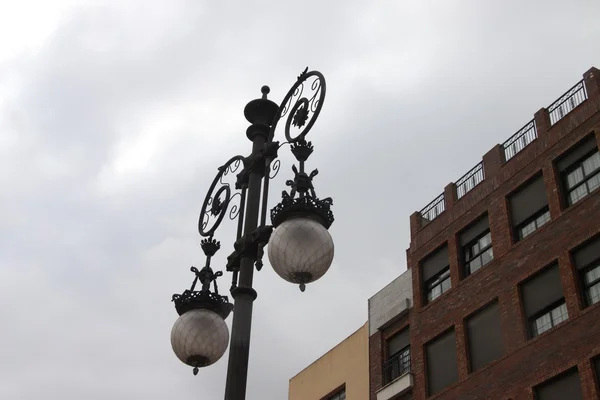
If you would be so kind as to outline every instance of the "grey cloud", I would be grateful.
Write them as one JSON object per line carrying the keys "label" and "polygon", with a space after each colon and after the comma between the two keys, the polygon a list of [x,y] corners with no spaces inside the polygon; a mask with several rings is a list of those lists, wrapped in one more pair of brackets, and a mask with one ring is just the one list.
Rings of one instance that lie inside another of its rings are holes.
{"label": "grey cloud", "polygon": [[[475,164],[496,143],[500,143],[573,84],[589,66],[600,64],[596,49],[600,36],[597,2],[507,2],[491,5],[476,1],[424,2],[205,2],[179,1],[144,3],[145,11],[133,2],[71,9],[38,54],[7,62],[0,66],[0,87],[18,88],[3,94],[0,110],[0,185],[0,317],[4,323],[0,333],[0,397],[10,399],[117,399],[197,396],[213,400],[223,397],[227,356],[195,377],[171,353],[168,334],[176,316],[169,296],[191,284],[189,266],[202,264],[195,224],[204,194],[218,167],[233,154],[249,152],[242,110],[246,102],[258,96],[261,84],[270,84],[272,99],[281,99],[305,65],[321,70],[327,78],[328,92],[322,115],[309,136],[317,148],[307,167],[320,169],[315,184],[319,195],[334,197],[336,257],[330,273],[303,292],[281,280],[268,267],[254,276],[259,297],[255,302],[248,399],[286,399],[288,379],[360,326],[367,319],[366,300],[405,269],[405,251],[409,243],[409,217]],[[282,150],[283,169],[273,182],[270,206],[275,204],[290,172],[291,157]],[[217,236],[225,245],[214,264],[223,266],[236,230],[231,222]],[[219,286],[225,292],[230,278],[225,276]]]}

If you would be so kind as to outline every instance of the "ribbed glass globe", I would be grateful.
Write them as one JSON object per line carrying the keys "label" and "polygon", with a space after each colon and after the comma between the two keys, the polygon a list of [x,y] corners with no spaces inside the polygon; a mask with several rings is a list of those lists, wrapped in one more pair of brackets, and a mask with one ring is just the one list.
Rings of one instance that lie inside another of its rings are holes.
{"label": "ribbed glass globe", "polygon": [[270,263],[277,274],[287,281],[301,285],[300,289],[304,291],[304,284],[312,282],[323,276],[332,264],[334,253],[334,244],[331,236],[326,228],[315,220],[307,218],[294,218],[281,223],[272,234],[268,246],[268,255]]}
{"label": "ribbed glass globe", "polygon": [[206,309],[197,309],[186,312],[178,318],[173,327],[171,333],[171,342],[173,350],[178,358],[184,363],[194,367],[202,367],[210,365],[219,360],[223,355],[227,348],[229,340],[229,330],[223,318],[214,312]]}

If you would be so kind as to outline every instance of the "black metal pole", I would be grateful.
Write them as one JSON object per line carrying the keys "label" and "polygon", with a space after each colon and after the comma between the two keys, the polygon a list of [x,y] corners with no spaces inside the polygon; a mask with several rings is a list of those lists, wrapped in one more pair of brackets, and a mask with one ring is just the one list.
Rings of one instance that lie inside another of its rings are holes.
{"label": "black metal pole", "polygon": [[[245,254],[240,261],[239,281],[237,287],[231,291],[234,299],[234,307],[228,367],[225,394],[225,400],[244,400],[246,392],[252,313],[253,302],[257,296],[256,291],[252,288],[255,258]],[[261,185],[265,167],[261,168],[252,168],[249,174],[247,194],[247,201],[245,211],[244,234],[247,238],[258,226],[261,195]],[[264,147],[266,138],[261,131],[255,131],[252,136],[253,145],[252,156],[257,155]]]}

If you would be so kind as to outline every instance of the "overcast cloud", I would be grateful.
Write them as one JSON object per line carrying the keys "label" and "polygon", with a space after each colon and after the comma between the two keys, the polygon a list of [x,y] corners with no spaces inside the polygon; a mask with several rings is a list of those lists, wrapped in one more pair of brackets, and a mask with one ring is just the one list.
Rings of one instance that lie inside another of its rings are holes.
{"label": "overcast cloud", "polygon": [[[271,98],[279,102],[305,66],[325,73],[328,93],[321,116],[309,136],[316,150],[307,168],[318,167],[317,194],[334,198],[336,258],[329,274],[303,292],[281,280],[268,266],[254,276],[259,297],[255,303],[248,391],[248,400],[286,399],[289,379],[359,327],[367,318],[367,299],[406,269],[405,250],[409,244],[409,217],[480,160],[485,151],[502,142],[575,83],[590,66],[600,66],[600,4],[597,0],[551,1],[285,1],[113,0],[101,1],[25,0],[0,3],[0,398],[10,400],[223,398],[227,356],[195,377],[171,352],[169,334],[177,315],[169,298],[191,284],[190,266],[204,263],[195,224],[203,198],[217,167],[233,155],[250,153],[242,107],[260,94],[262,84],[271,85]],[[283,170],[272,185],[271,205],[275,205],[291,172],[291,156],[283,152]],[[233,242],[233,223],[216,235],[225,245],[213,266],[223,266]],[[228,288],[228,273],[219,286]]]}

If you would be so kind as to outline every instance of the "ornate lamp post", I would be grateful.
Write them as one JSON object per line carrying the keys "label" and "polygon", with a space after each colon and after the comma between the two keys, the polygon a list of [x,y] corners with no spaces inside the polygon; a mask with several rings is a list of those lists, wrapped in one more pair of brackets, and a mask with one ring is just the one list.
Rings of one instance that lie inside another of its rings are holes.
{"label": "ornate lamp post", "polygon": [[[323,105],[326,90],[325,79],[321,73],[307,68],[298,78],[279,106],[267,98],[268,86],[262,86],[262,98],[249,102],[244,110],[245,117],[251,124],[245,133],[253,144],[250,156],[235,156],[220,167],[203,203],[198,226],[200,235],[206,238],[200,242],[206,257],[206,264],[200,271],[192,267],[195,277],[191,289],[172,296],[179,316],[172,329],[171,341],[174,352],[181,361],[193,367],[196,375],[199,368],[215,363],[226,352],[229,333],[225,320],[233,309],[233,318],[225,396],[226,400],[245,400],[253,302],[258,295],[252,286],[255,267],[260,272],[265,247],[268,243],[268,258],[275,272],[285,280],[298,285],[303,292],[307,284],[320,278],[330,268],[334,253],[334,245],[328,230],[334,220],[331,210],[332,198],[318,199],[312,181],[319,171],[305,172],[305,163],[313,151],[313,145],[305,139],[317,118]],[[221,246],[213,237],[227,212],[232,220],[237,219],[237,236],[232,254],[227,257],[226,270],[232,273],[231,294],[235,305],[230,304],[227,297],[219,295],[216,280],[223,272],[214,272],[210,266],[211,259]],[[283,191],[281,202],[270,211],[271,226],[266,224],[269,182],[279,171],[278,149],[288,143],[299,165],[292,166],[295,178],[285,181],[291,192]],[[285,118],[284,130],[286,142],[282,144],[273,140],[277,126]],[[222,180],[229,174],[237,174],[234,187]],[[202,286],[201,291],[194,290],[199,280]]]}

